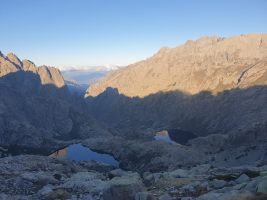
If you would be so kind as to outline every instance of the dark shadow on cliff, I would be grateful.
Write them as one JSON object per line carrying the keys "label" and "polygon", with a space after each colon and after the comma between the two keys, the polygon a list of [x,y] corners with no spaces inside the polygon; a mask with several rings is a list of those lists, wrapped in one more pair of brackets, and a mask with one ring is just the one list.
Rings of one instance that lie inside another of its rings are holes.
{"label": "dark shadow on cliff", "polygon": [[[199,136],[205,136],[211,134],[229,134],[233,133],[254,131],[255,133],[265,131],[266,137],[267,123],[267,86],[255,86],[245,89],[235,88],[221,92],[216,95],[214,95],[208,91],[204,91],[194,95],[189,95],[179,91],[161,92],[147,96],[143,98],[135,97],[131,98],[118,93],[118,88],[108,88],[102,93],[96,97],[87,97],[87,102],[89,106],[91,114],[97,119],[105,122],[111,127],[120,130],[122,133],[131,137],[140,132],[153,132],[163,130],[180,130],[189,132]],[[245,141],[250,139],[243,138]]]}
{"label": "dark shadow on cliff", "polygon": [[[70,94],[66,86],[61,88],[59,88],[52,84],[42,85],[39,75],[31,72],[19,71],[18,72],[10,73],[4,76],[0,77],[0,146],[6,146],[24,147],[45,150],[49,152],[59,148],[56,140],[61,140],[79,139],[88,137],[86,134],[91,131],[95,131],[94,121],[90,116],[83,98]],[[90,130],[87,133],[80,128],[84,126]]]}

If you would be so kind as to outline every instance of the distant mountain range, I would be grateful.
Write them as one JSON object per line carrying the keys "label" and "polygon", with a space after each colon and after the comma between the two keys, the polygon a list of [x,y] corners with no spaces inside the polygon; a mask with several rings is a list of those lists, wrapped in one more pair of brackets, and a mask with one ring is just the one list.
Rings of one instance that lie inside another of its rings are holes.
{"label": "distant mountain range", "polygon": [[120,68],[121,67],[115,66],[92,66],[94,67],[89,67],[77,68],[71,67],[66,70],[62,70],[62,74],[65,80],[65,84],[69,87],[70,92],[78,94],[80,96],[84,96],[89,85],[96,83],[99,80],[105,76],[109,73]]}
{"label": "distant mountain range", "polygon": [[79,96],[84,96],[86,91],[89,86],[88,84],[77,83],[76,81],[70,80],[66,80],[65,78],[65,83],[68,88],[69,91],[73,94],[77,94]]}
{"label": "distant mountain range", "polygon": [[71,81],[75,81],[78,84],[85,84],[89,85],[96,82],[96,81],[100,79],[106,75],[110,72],[118,69],[122,67],[116,66],[92,66],[94,67],[72,68],[67,68],[67,70],[62,70],[62,74],[65,80]]}

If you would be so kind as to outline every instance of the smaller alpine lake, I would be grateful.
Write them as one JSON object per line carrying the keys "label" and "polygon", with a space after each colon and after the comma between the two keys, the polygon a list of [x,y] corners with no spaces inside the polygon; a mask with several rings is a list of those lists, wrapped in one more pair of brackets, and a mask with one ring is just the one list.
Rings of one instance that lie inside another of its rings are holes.
{"label": "smaller alpine lake", "polygon": [[67,147],[56,151],[50,155],[48,156],[51,157],[60,159],[64,159],[76,161],[93,160],[107,165],[111,165],[115,167],[119,167],[119,163],[118,161],[114,159],[114,157],[108,154],[96,153],[98,152],[93,151],[90,149],[81,145],[82,144],[72,144]]}

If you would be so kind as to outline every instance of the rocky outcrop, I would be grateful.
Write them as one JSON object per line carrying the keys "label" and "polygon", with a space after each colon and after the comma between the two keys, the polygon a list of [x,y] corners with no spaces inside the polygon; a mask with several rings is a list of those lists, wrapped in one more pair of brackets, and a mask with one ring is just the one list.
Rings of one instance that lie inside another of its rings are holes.
{"label": "rocky outcrop", "polygon": [[0,178],[0,199],[72,199],[85,199],[120,200],[134,200],[136,193],[141,192],[145,190],[140,175],[136,173],[119,170],[114,170],[112,167],[103,165],[92,161],[85,161],[78,163],[74,163],[70,161],[58,160],[40,156],[19,156],[1,159],[0,168],[1,177]]}
{"label": "rocky outcrop", "polygon": [[37,69],[35,65],[32,61],[28,60],[24,60],[22,61],[23,65],[23,70],[25,71],[29,71],[35,73],[37,73]]}
{"label": "rocky outcrop", "polygon": [[53,84],[57,87],[60,88],[64,86],[65,86],[64,80],[62,74],[61,76],[61,72],[57,69],[53,67],[41,66],[40,66],[37,71],[41,79],[41,82],[43,85],[48,84]]}
{"label": "rocky outcrop", "polygon": [[168,172],[159,172],[157,173],[145,172],[141,174],[134,172],[117,169],[91,161],[74,162],[49,158],[50,157],[24,155],[22,156],[9,157],[0,159],[0,199],[33,199],[31,200],[44,199],[48,200],[57,199],[88,200],[86,199],[99,200],[148,200],[181,199],[200,200],[215,199],[225,200],[234,199],[248,199],[253,200],[266,198],[266,175],[267,166],[258,167],[220,168],[216,168],[208,164],[200,165],[185,169],[178,169]]}
{"label": "rocky outcrop", "polygon": [[152,140],[148,138],[136,139],[130,139],[126,137],[112,136],[112,137],[108,136],[104,138],[101,137],[91,138],[83,141],[83,145],[100,152],[105,152],[113,155],[115,159],[120,161],[120,167],[124,169],[140,172],[149,171],[153,172],[166,171],[172,170],[181,166],[190,166],[207,161],[208,157],[205,156],[204,152],[199,152],[195,149],[186,146],[180,145],[171,145],[162,141]]}
{"label": "rocky outcrop", "polygon": [[8,55],[7,53],[6,59],[13,64],[19,69],[23,68],[22,67],[22,63],[18,57],[13,53],[9,53]]}
{"label": "rocky outcrop", "polygon": [[3,76],[7,74],[12,72],[16,72],[18,69],[18,67],[14,64],[8,60],[7,59],[1,52],[0,57],[0,67],[1,65],[0,72],[0,76]]}

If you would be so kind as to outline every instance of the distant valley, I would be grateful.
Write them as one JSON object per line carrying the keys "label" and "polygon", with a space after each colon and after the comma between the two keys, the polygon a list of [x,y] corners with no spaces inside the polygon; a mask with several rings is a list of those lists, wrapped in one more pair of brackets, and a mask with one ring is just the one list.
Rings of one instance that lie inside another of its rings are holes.
{"label": "distant valley", "polygon": [[76,69],[74,68],[67,70],[62,71],[62,74],[65,80],[65,82],[68,87],[72,93],[76,93],[81,96],[84,96],[86,91],[89,86],[90,85],[95,83],[99,80],[104,77],[109,73],[115,70],[119,69],[119,67],[115,66],[107,67],[103,66],[100,66],[96,67],[88,67],[81,69]]}

